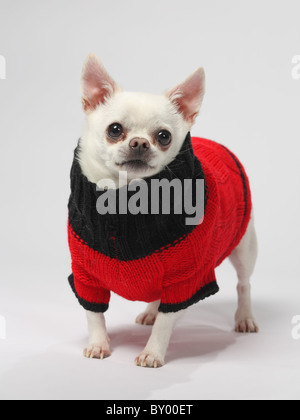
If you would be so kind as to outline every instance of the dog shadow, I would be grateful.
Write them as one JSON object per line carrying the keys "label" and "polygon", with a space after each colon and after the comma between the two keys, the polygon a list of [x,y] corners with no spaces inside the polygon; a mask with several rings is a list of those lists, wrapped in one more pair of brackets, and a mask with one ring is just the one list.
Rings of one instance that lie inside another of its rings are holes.
{"label": "dog shadow", "polygon": [[[166,363],[195,363],[195,359],[199,359],[199,363],[210,362],[222,351],[236,342],[238,335],[234,332],[233,325],[233,320],[229,316],[231,303],[227,303],[223,308],[218,307],[217,310],[211,308],[205,309],[197,307],[191,308],[181,321],[177,325],[172,334],[166,357]],[[135,325],[122,325],[110,329],[109,333],[111,340],[112,351],[123,348],[134,350],[137,356],[143,350],[151,334],[151,326]]]}
{"label": "dog shadow", "polygon": [[[166,359],[166,363],[174,362],[183,360],[187,363],[195,363],[195,358],[199,359],[199,363],[208,362],[212,361],[218,354],[228,347],[234,344],[237,338],[237,334],[233,331],[228,331],[208,325],[200,326],[178,326],[173,333],[168,349]],[[139,326],[126,327],[126,326],[116,328],[110,331],[110,335],[112,346],[112,353],[117,349],[126,347],[136,351],[136,355],[143,350],[147,342],[151,332],[151,328],[147,326]]]}
{"label": "dog shadow", "polygon": [[227,322],[227,308],[219,309],[219,313],[211,312],[215,309],[193,308],[177,326],[172,335],[166,358],[166,365],[159,369],[147,369],[135,366],[133,362],[135,357],[144,349],[151,332],[151,327],[134,324],[123,324],[109,328],[109,334],[111,339],[112,355],[104,361],[85,359],[81,353],[87,342],[87,335],[71,342],[63,339],[44,351],[26,355],[0,377],[0,393],[3,398],[32,399],[100,399],[104,400],[115,399],[145,399],[155,397],[176,384],[185,388],[191,380],[192,375],[206,364],[215,360],[221,352],[234,344],[238,335],[231,330],[231,323]]}

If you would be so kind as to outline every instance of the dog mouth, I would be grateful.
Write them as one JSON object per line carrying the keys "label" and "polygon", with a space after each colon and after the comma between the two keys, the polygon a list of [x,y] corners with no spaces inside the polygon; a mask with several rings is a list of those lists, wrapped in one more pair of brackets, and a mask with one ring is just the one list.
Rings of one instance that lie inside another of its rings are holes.
{"label": "dog mouth", "polygon": [[117,163],[115,164],[123,169],[124,169],[136,172],[141,172],[139,171],[145,172],[150,169],[154,169],[154,167],[150,165],[145,161],[140,159],[131,159],[133,160],[129,160],[119,163]]}

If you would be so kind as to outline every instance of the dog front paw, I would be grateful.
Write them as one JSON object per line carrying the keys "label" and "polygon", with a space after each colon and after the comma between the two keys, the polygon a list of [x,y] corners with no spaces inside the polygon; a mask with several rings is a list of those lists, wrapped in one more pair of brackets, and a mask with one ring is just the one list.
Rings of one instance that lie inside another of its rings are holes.
{"label": "dog front paw", "polygon": [[150,351],[144,350],[135,360],[135,362],[136,366],[157,368],[162,367],[164,364],[164,358]]}
{"label": "dog front paw", "polygon": [[87,348],[85,348],[84,353],[84,357],[94,359],[103,359],[109,357],[111,354],[109,344],[108,342],[104,342],[102,343],[95,343],[89,344]]}

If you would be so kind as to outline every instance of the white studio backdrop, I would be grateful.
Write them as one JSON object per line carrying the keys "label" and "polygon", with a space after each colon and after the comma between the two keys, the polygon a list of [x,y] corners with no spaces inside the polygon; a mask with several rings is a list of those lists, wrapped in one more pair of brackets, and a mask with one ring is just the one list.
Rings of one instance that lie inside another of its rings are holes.
{"label": "white studio backdrop", "polygon": [[[66,279],[70,269],[66,230],[69,187],[69,174],[73,150],[82,130],[84,118],[80,100],[80,75],[83,62],[90,52],[95,52],[116,81],[126,90],[159,93],[183,80],[198,67],[204,66],[207,77],[207,90],[201,113],[191,135],[206,137],[223,143],[237,155],[246,167],[251,182],[260,252],[257,273],[256,293],[263,292],[271,298],[274,291],[281,293],[284,304],[289,305],[287,291],[293,291],[296,301],[290,315],[300,313],[299,257],[300,211],[300,117],[300,4],[298,0],[254,0],[250,1],[232,0],[164,0],[160,1],[116,0],[51,0],[0,0],[0,184],[1,188],[0,297],[2,304],[20,300],[25,302],[37,293],[45,297],[40,306],[50,309],[53,296],[64,306]],[[30,304],[25,311],[30,314]],[[38,322],[32,314],[32,322]]]}

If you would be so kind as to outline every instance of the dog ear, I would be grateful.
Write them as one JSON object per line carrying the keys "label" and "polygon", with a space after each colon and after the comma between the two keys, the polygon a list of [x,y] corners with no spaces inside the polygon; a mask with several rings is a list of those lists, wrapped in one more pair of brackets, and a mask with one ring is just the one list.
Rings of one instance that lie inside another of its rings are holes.
{"label": "dog ear", "polygon": [[83,67],[81,80],[82,102],[84,110],[88,113],[92,111],[100,104],[104,104],[108,98],[112,96],[116,91],[121,89],[117,84],[110,76],[105,69],[98,58],[95,54],[90,54],[87,58]]}
{"label": "dog ear", "polygon": [[194,73],[181,83],[175,87],[166,91],[165,94],[183,115],[186,121],[193,124],[200,110],[204,95],[205,91],[205,73],[203,68],[198,68]]}

